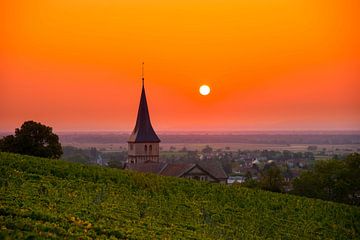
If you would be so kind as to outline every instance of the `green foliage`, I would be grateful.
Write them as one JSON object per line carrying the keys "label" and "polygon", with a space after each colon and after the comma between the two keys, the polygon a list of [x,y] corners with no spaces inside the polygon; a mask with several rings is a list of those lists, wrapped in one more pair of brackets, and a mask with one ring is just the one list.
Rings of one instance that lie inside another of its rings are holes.
{"label": "green foliage", "polygon": [[284,177],[282,173],[280,168],[274,163],[270,163],[272,164],[266,164],[264,168],[260,173],[260,179],[255,179],[253,178],[251,173],[247,172],[245,176],[245,181],[240,185],[244,187],[251,188],[260,189],[273,192],[284,192],[284,185],[285,187]]}
{"label": "green foliage", "polygon": [[270,166],[262,171],[259,185],[261,189],[270,191],[275,192],[283,192],[284,180],[284,178],[279,167],[278,168],[275,164],[271,164]]}
{"label": "green foliage", "polygon": [[72,162],[87,164],[92,164],[96,163],[97,152],[96,148],[90,148],[84,149],[78,148],[71,146],[64,146],[63,149],[63,154],[61,157],[61,159]]}
{"label": "green foliage", "polygon": [[63,152],[59,140],[58,136],[52,132],[52,128],[33,121],[27,121],[22,124],[20,130],[18,127],[15,131],[15,136],[11,135],[7,136],[0,140],[0,151],[17,153],[35,156],[53,158],[60,158]]}
{"label": "green foliage", "polygon": [[0,153],[0,238],[21,239],[353,239],[360,238],[360,208],[353,206],[294,196],[244,188],[169,177],[164,177],[96,166],[92,166],[7,153]]}
{"label": "green foliage", "polygon": [[17,148],[15,140],[15,137],[13,135],[9,135],[7,136],[6,136],[1,139],[0,140],[0,151],[9,152],[17,153]]}
{"label": "green foliage", "polygon": [[329,160],[317,161],[313,170],[302,173],[299,178],[295,179],[293,183],[294,188],[293,193],[299,195],[327,200],[340,202],[357,205],[360,205],[360,154],[356,153],[352,153],[344,160]]}
{"label": "green foliage", "polygon": [[260,190],[260,185],[258,181],[254,179],[253,178],[251,173],[249,172],[247,172],[245,176],[245,180],[242,184],[241,182],[241,186],[249,188],[259,188]]}

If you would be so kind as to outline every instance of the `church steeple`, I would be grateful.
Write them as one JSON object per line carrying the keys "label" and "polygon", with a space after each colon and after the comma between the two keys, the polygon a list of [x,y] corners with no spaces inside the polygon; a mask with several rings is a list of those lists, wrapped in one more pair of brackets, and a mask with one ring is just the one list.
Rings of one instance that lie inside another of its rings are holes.
{"label": "church steeple", "polygon": [[128,141],[129,142],[160,142],[160,140],[153,129],[152,125],[151,124],[149,112],[146,97],[145,88],[143,84],[141,95],[140,102],[138,110],[137,118],[135,127]]}
{"label": "church steeple", "polygon": [[128,154],[129,158],[128,160],[135,163],[139,162],[152,161],[158,161],[159,155],[159,144],[160,140],[153,128],[151,124],[149,112],[147,103],[144,83],[144,79],[143,70],[142,71],[142,89],[139,107],[135,127],[128,140],[129,148]]}

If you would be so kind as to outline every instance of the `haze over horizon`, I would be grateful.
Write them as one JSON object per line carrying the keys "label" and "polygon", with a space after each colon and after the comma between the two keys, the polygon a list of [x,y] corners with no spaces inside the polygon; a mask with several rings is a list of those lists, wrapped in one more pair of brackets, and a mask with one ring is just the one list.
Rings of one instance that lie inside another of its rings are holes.
{"label": "haze over horizon", "polygon": [[[93,1],[77,0],[49,1],[41,0],[34,2],[20,1],[1,1],[0,7],[0,131],[13,131],[27,120],[34,120],[52,127],[56,131],[131,131],[135,123],[141,88],[141,63],[145,61],[145,84],[152,124],[157,132],[207,131],[211,132],[256,131],[360,131],[360,30],[359,1],[321,0],[316,2],[308,0],[282,1],[225,1],[159,1],[137,0],[127,1]],[[203,97],[197,90],[202,83],[211,86],[211,93]]]}

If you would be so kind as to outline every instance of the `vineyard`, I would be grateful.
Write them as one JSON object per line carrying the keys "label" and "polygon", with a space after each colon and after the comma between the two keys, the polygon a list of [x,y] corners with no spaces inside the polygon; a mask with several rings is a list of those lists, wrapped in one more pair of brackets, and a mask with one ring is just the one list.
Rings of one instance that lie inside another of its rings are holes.
{"label": "vineyard", "polygon": [[298,239],[360,239],[360,208],[352,206],[288,195],[243,188],[168,177],[163,177],[95,166],[89,166],[61,161],[4,153],[0,153],[0,239],[16,239],[20,238],[39,239],[150,239],[158,238],[163,239]]}

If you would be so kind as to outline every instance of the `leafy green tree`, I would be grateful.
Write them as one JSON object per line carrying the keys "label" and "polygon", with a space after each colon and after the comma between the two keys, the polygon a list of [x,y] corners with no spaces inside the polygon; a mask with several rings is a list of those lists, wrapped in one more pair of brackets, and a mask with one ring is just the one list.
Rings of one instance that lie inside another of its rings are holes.
{"label": "leafy green tree", "polygon": [[253,179],[252,175],[250,171],[247,171],[244,177],[246,178],[243,180],[248,181]]}
{"label": "leafy green tree", "polygon": [[259,183],[257,180],[253,179],[251,172],[247,171],[245,175],[245,178],[243,183],[241,183],[241,186],[249,188],[260,188]]}
{"label": "leafy green tree", "polygon": [[354,153],[350,155],[345,159],[345,164],[347,168],[346,175],[347,180],[349,189],[347,202],[351,204],[358,205],[360,205],[360,154],[358,153]]}
{"label": "leafy green tree", "polygon": [[283,177],[280,169],[274,164],[272,164],[262,172],[260,180],[260,186],[262,189],[274,192],[283,192],[284,181],[284,177]]}
{"label": "leafy green tree", "polygon": [[299,178],[295,179],[292,184],[294,188],[293,193],[299,195],[333,201],[357,205],[360,205],[360,154],[356,153],[353,153],[344,160],[325,160],[316,162],[315,166],[313,170],[302,173]]}
{"label": "leafy green tree", "polygon": [[6,136],[1,139],[0,140],[0,151],[9,152],[16,152],[15,143],[15,137],[13,135],[10,135]]}
{"label": "leafy green tree", "polygon": [[123,169],[125,165],[125,162],[123,162],[116,160],[109,160],[108,162],[108,166],[112,168],[118,168]]}
{"label": "leafy green tree", "polygon": [[51,158],[60,158],[63,152],[58,136],[52,132],[52,128],[33,121],[27,121],[22,124],[21,129],[17,128],[15,130],[15,135],[10,135],[0,139],[0,151],[17,153],[35,156]]}

